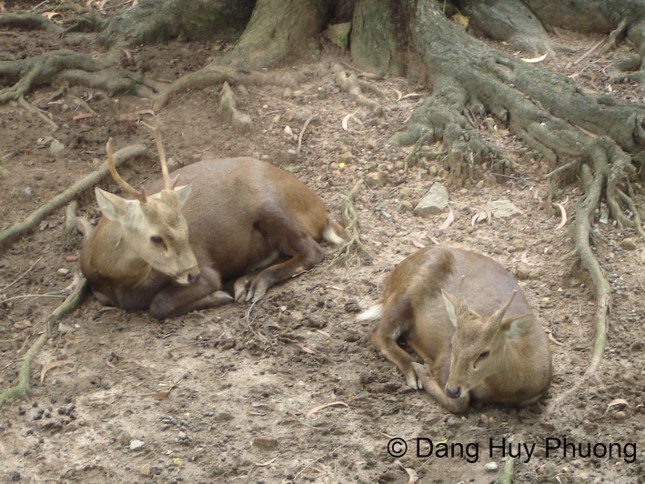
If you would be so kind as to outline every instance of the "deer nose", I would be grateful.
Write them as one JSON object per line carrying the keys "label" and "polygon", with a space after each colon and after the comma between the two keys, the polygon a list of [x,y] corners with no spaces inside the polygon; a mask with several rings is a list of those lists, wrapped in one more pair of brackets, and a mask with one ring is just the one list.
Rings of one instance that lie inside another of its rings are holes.
{"label": "deer nose", "polygon": [[459,398],[461,394],[461,387],[454,388],[450,388],[446,386],[445,391],[447,396],[454,399]]}
{"label": "deer nose", "polygon": [[188,284],[192,284],[198,281],[199,279],[199,273],[195,274],[189,274],[188,277]]}

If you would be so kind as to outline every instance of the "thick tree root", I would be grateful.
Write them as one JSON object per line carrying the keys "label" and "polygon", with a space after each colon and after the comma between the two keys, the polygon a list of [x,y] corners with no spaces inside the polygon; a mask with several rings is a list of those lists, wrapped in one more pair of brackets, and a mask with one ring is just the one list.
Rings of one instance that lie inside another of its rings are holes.
{"label": "thick tree root", "polygon": [[0,28],[13,28],[29,30],[41,29],[42,30],[49,30],[59,34],[62,34],[64,30],[49,19],[41,15],[33,13],[7,13],[0,15]]}
{"label": "thick tree root", "polygon": [[72,293],[67,297],[65,301],[52,312],[47,319],[47,323],[46,330],[39,336],[26,353],[20,366],[18,373],[18,384],[0,393],[0,406],[13,400],[22,400],[28,396],[31,387],[30,383],[31,363],[51,336],[53,325],[63,317],[72,312],[79,307],[88,292],[89,286],[85,278],[79,277]]}
{"label": "thick tree root", "polygon": [[[80,193],[95,185],[97,182],[106,177],[109,172],[106,161],[98,170],[81,180],[65,191],[61,193],[29,215],[25,220],[1,232],[0,233],[0,257],[16,242],[41,222],[43,219],[69,202]],[[137,144],[129,146],[118,151],[114,155],[115,164],[118,166],[128,159],[144,154],[147,150],[145,146]]]}
{"label": "thick tree root", "polygon": [[155,86],[144,80],[141,76],[125,71],[111,71],[107,69],[107,65],[88,56],[71,51],[62,50],[47,53],[39,56],[13,61],[0,61],[0,77],[13,81],[14,85],[0,90],[0,104],[19,99],[27,94],[36,86],[53,82],[60,79],[72,83],[105,90],[110,95],[121,93],[131,93],[137,95],[143,95],[147,92],[156,90]]}
{"label": "thick tree root", "polygon": [[342,90],[348,93],[357,104],[367,107],[373,114],[380,115],[383,113],[383,107],[377,102],[365,96],[361,88],[358,78],[355,74],[347,75],[344,71],[339,69],[336,73],[336,82]]}

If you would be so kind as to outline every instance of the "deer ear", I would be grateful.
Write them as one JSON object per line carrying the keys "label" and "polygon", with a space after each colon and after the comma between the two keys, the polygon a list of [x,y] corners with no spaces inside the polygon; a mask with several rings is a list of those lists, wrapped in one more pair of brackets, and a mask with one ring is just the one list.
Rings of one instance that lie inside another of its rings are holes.
{"label": "deer ear", "polygon": [[190,194],[191,190],[191,184],[183,186],[175,188],[174,187],[174,191],[178,194],[180,207],[183,207],[187,200]]}
{"label": "deer ear", "polygon": [[442,290],[441,291],[445,307],[449,320],[456,329],[458,319],[457,315],[459,310],[460,305],[460,301],[454,296]]}
{"label": "deer ear", "polygon": [[123,218],[126,211],[126,200],[118,196],[99,188],[95,188],[95,192],[96,198],[99,208],[105,217],[111,220],[118,221]]}
{"label": "deer ear", "polygon": [[124,225],[128,225],[136,216],[136,210],[138,207],[139,202],[135,200],[127,200],[116,195],[98,188],[95,188],[95,193],[98,205],[102,213],[107,219],[118,222]]}
{"label": "deer ear", "polygon": [[501,325],[501,329],[507,332],[507,336],[522,336],[527,334],[531,329],[535,321],[534,315],[530,314],[516,316],[510,317],[503,320]]}

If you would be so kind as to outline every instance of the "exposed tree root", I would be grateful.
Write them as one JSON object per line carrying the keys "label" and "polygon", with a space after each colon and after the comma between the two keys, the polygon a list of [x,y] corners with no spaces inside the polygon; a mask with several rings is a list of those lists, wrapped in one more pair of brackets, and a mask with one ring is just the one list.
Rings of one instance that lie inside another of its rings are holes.
{"label": "exposed tree root", "polygon": [[252,128],[252,120],[249,116],[238,111],[236,107],[236,103],[234,94],[231,88],[227,82],[223,83],[220,103],[217,114],[224,121],[240,132],[249,132]]}
{"label": "exposed tree root", "polygon": [[125,71],[112,71],[107,69],[107,65],[88,56],[71,51],[62,50],[45,53],[39,56],[13,61],[0,61],[0,77],[15,83],[11,86],[0,90],[0,104],[19,99],[29,93],[34,87],[61,79],[73,83],[106,90],[110,96],[120,93],[130,93],[142,96],[145,92],[156,91],[155,87],[137,74]]}
{"label": "exposed tree root", "polygon": [[355,184],[351,191],[346,197],[343,203],[342,212],[342,217],[345,235],[345,241],[337,250],[333,261],[337,263],[345,263],[352,254],[358,254],[371,260],[371,256],[364,246],[360,239],[360,231],[358,217],[354,204],[355,198],[365,185],[362,180]]}
{"label": "exposed tree root", "polygon": [[362,90],[357,76],[354,74],[347,75],[342,69],[337,69],[336,74],[336,82],[340,88],[347,92],[357,104],[367,107],[373,114],[380,115],[383,113],[383,107],[377,102],[365,96]]}
{"label": "exposed tree root", "polygon": [[[61,193],[29,215],[25,220],[1,232],[0,233],[0,257],[16,242],[25,235],[37,225],[46,217],[66,204],[80,193],[95,185],[99,181],[109,173],[106,161],[98,170],[79,181],[65,191]],[[147,150],[145,146],[137,144],[126,147],[116,152],[114,155],[115,164],[118,166],[128,159],[144,154]]]}
{"label": "exposed tree root", "polygon": [[67,297],[65,301],[52,312],[47,319],[45,331],[39,336],[26,353],[20,366],[18,373],[18,384],[0,393],[0,406],[10,401],[23,399],[28,396],[31,387],[30,383],[31,363],[51,336],[53,325],[63,317],[72,312],[83,302],[85,296],[88,292],[89,286],[85,278],[79,276],[72,293]]}
{"label": "exposed tree root", "polygon": [[58,34],[62,34],[64,30],[56,24],[47,18],[41,15],[33,13],[7,13],[0,15],[0,28],[14,28],[30,30],[39,29],[52,31]]}
{"label": "exposed tree root", "polygon": [[582,165],[581,174],[586,192],[580,200],[576,209],[575,225],[576,229],[575,244],[577,253],[583,266],[591,276],[595,290],[596,310],[594,321],[595,334],[590,363],[585,373],[589,375],[595,372],[602,358],[607,341],[608,324],[607,319],[609,309],[611,288],[598,261],[590,248],[591,230],[590,221],[600,200],[603,184],[608,175],[609,168],[606,147],[598,143],[591,155],[594,166],[593,175],[587,164]]}

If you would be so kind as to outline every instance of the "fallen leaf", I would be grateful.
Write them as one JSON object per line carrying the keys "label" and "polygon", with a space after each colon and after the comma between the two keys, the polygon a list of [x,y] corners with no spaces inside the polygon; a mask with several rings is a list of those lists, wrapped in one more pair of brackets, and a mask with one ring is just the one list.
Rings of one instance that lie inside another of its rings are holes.
{"label": "fallen leaf", "polygon": [[58,360],[60,361],[55,361],[44,364],[41,370],[40,379],[41,384],[43,382],[48,371],[54,368],[64,365],[72,363],[72,361],[70,360]]}
{"label": "fallen leaf", "polygon": [[349,409],[349,405],[344,402],[340,401],[334,401],[336,402],[332,402],[315,407],[312,409],[307,413],[307,417],[308,417],[320,411],[329,407],[336,406],[343,406]]}
{"label": "fallen leaf", "polygon": [[449,207],[449,213],[446,219],[439,228],[439,230],[444,230],[448,228],[452,223],[454,220],[454,213],[451,207]]}
{"label": "fallen leaf", "polygon": [[527,63],[538,63],[542,61],[547,57],[548,53],[546,53],[541,56],[533,58],[521,58],[521,60]]}
{"label": "fallen leaf", "polygon": [[465,16],[460,13],[455,13],[451,18],[451,20],[464,28],[468,28],[469,22],[469,18]]}
{"label": "fallen leaf", "polygon": [[396,460],[395,463],[408,474],[409,477],[408,484],[413,484],[417,482],[418,482],[419,478],[417,473],[414,469],[410,468],[406,468],[399,460]]}
{"label": "fallen leaf", "polygon": [[419,98],[424,96],[425,95],[421,93],[417,93],[413,92],[402,96],[399,100],[402,100],[412,98]]}
{"label": "fallen leaf", "polygon": [[558,230],[563,228],[566,224],[568,219],[566,211],[563,205],[559,203],[554,204],[560,209],[561,217],[561,221],[557,227]]}
{"label": "fallen leaf", "polygon": [[473,226],[477,223],[485,221],[489,218],[487,211],[483,210],[479,210],[471,219],[471,226]]}
{"label": "fallen leaf", "polygon": [[79,121],[92,118],[94,117],[94,114],[92,113],[80,113],[78,114],[73,116],[73,121]]}
{"label": "fallen leaf", "polygon": [[403,93],[400,91],[396,89],[394,89],[395,93],[397,94],[397,98],[396,100],[397,102],[401,100],[403,96]]}
{"label": "fallen leaf", "polygon": [[309,354],[316,354],[316,351],[304,345],[302,345],[298,344],[297,346],[299,347],[302,352]]}
{"label": "fallen leaf", "polygon": [[416,248],[421,249],[425,247],[425,244],[418,240],[413,238],[411,241],[412,245]]}

